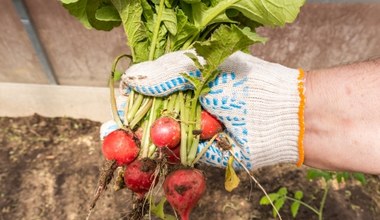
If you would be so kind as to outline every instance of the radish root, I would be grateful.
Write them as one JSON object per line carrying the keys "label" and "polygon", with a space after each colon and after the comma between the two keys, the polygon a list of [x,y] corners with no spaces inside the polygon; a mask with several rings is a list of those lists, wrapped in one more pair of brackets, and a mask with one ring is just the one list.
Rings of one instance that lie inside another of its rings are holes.
{"label": "radish root", "polygon": [[260,189],[265,195],[268,199],[271,205],[277,214],[280,220],[282,220],[282,218],[279,212],[273,203],[273,202],[266,191],[263,187],[253,175],[252,176],[248,169],[243,162],[242,162],[236,157],[235,156],[233,151],[231,150],[229,150],[230,153],[234,158],[243,168],[248,174],[251,178],[258,186]]}

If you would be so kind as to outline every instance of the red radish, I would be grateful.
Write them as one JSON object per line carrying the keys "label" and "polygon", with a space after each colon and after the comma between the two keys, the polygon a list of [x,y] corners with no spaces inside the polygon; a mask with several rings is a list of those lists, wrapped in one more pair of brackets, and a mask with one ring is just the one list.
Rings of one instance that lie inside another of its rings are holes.
{"label": "red radish", "polygon": [[201,115],[201,130],[200,139],[203,140],[207,140],[212,138],[213,136],[222,131],[222,123],[209,113],[206,111],[202,110]]}
{"label": "red radish", "polygon": [[165,194],[168,201],[171,205],[179,214],[182,220],[188,220],[190,213],[193,208],[197,203],[202,196],[206,189],[206,183],[205,178],[203,174],[200,170],[190,168],[188,169],[183,169],[177,170],[169,174],[166,178],[163,185]]}
{"label": "red radish", "polygon": [[118,165],[126,165],[132,162],[138,155],[139,149],[132,137],[125,131],[120,129],[112,132],[104,138],[102,149],[103,154],[106,159],[111,160],[116,160]]}
{"label": "red radish", "polygon": [[174,119],[170,117],[162,117],[158,119],[153,123],[153,124],[150,131],[150,136],[153,143],[154,144],[158,147],[167,147],[171,149],[176,147],[180,142],[181,135],[180,134],[180,124]]}
{"label": "red radish", "polygon": [[181,160],[180,159],[180,147],[179,144],[176,148],[172,149],[167,148],[163,148],[163,152],[167,159],[167,163],[170,164],[180,164]]}
{"label": "red radish", "polygon": [[141,200],[144,196],[149,190],[154,182],[154,185],[157,184],[158,179],[157,177],[155,181],[154,173],[156,168],[156,163],[152,160],[148,158],[145,158],[141,160],[136,160],[130,164],[126,166],[124,177],[124,181],[127,187],[128,188],[132,191],[136,193]]}

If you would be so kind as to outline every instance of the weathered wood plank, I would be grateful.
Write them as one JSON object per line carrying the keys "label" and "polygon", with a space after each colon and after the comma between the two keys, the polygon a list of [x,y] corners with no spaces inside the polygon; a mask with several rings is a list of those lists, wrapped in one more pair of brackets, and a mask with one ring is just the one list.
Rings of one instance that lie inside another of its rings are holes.
{"label": "weathered wood plank", "polygon": [[33,115],[35,113],[49,117],[61,117],[84,118],[103,122],[111,119],[111,111],[109,97],[109,88],[91,87],[46,85],[34,84],[0,83],[0,102],[3,107],[0,108],[0,117],[16,117]]}
{"label": "weathered wood plank", "polygon": [[283,28],[270,29],[266,28],[259,31],[262,35],[269,37],[269,41],[264,45],[256,45],[252,47],[252,53],[266,60],[280,63],[295,68],[301,67],[307,69],[323,68],[372,58],[380,56],[380,4],[373,3],[353,4],[308,4],[302,8],[301,12],[296,22]]}
{"label": "weathered wood plank", "polygon": [[1,22],[0,29],[0,82],[38,83],[47,83],[47,80],[43,73],[37,57],[27,35],[12,3],[12,0],[2,0],[0,8],[0,18]]}
{"label": "weathered wood plank", "polygon": [[130,53],[126,45],[123,32],[121,28],[108,32],[85,29],[81,24],[64,9],[58,1],[34,0],[25,0],[26,4],[53,67],[59,83],[65,85],[105,86],[109,75],[109,71],[114,57],[123,53]]}

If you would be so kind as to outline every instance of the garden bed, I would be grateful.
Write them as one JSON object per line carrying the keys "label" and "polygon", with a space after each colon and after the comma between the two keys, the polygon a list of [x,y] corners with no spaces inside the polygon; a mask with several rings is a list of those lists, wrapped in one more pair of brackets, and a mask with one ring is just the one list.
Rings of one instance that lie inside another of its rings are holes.
{"label": "garden bed", "polygon": [[[101,142],[98,134],[100,123],[88,120],[65,118],[48,118],[37,115],[27,117],[20,117],[14,118],[4,117],[0,118],[0,219],[85,219],[89,203],[96,188],[99,167],[102,159],[101,152]],[[224,190],[224,170],[208,167],[203,167],[207,175],[208,190],[192,214],[192,219],[230,219],[234,220],[263,219],[273,219],[271,206],[259,206],[259,201],[263,194],[255,184],[251,183],[247,175],[243,173],[239,174],[242,181],[238,188],[230,194]],[[328,194],[324,216],[327,219],[365,220],[378,219],[380,212],[380,176],[366,176],[368,182],[363,187],[358,181],[350,181],[344,184],[335,184]],[[294,166],[287,166],[283,165],[265,168],[254,172],[255,176],[269,193],[276,190],[283,186],[287,187],[289,191],[302,190],[304,194],[303,201],[318,208],[323,192],[321,182],[306,180],[306,168],[299,169]],[[115,194],[111,186],[100,199],[90,219],[122,219],[131,209],[132,194],[124,190]],[[315,214],[301,206],[298,214],[297,219],[318,219]],[[280,213],[284,219],[291,219],[288,202]]]}

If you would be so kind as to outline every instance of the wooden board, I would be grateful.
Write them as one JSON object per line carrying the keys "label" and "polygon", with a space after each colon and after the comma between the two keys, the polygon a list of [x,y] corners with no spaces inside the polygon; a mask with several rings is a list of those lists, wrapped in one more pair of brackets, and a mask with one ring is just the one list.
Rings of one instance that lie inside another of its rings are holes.
{"label": "wooden board", "polygon": [[0,29],[0,82],[37,83],[48,83],[40,65],[31,43],[16,12],[11,0],[1,0],[0,13],[0,18],[1,22]]}
{"label": "wooden board", "polygon": [[48,117],[61,117],[84,118],[96,121],[104,122],[110,120],[112,117],[110,105],[109,88],[91,87],[52,85],[24,84],[14,83],[0,83],[0,102],[4,107],[0,107],[0,117],[19,117],[32,115],[36,113]]}
{"label": "wooden board", "polygon": [[301,12],[296,22],[285,27],[272,29],[266,28],[261,28],[259,32],[270,40],[264,45],[256,45],[252,47],[253,54],[266,60],[280,63],[295,68],[301,67],[307,70],[310,69],[323,68],[372,58],[380,56],[380,4],[373,3],[369,4],[308,4],[302,8]]}
{"label": "wooden board", "polygon": [[123,31],[121,28],[108,32],[92,30],[87,30],[61,6],[60,2],[56,0],[51,1],[41,0],[27,0],[25,1],[37,30],[46,50],[58,80],[59,84],[68,85],[105,86],[108,78],[113,59],[118,55],[130,52],[125,43]]}

